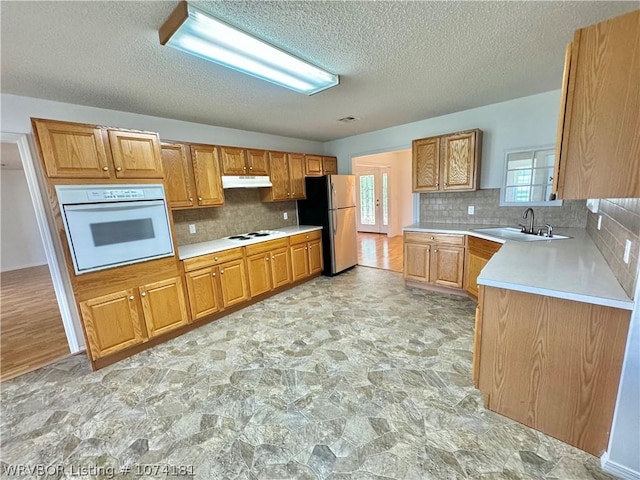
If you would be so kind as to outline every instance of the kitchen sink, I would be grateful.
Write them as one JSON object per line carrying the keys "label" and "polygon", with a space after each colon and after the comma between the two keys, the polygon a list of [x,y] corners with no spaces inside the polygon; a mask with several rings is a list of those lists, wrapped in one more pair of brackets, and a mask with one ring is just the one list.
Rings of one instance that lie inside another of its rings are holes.
{"label": "kitchen sink", "polygon": [[494,228],[487,228],[473,229],[473,231],[489,235],[507,240],[512,240],[524,242],[558,240],[567,239],[572,237],[554,234],[550,237],[535,235],[521,232],[520,229],[509,227],[496,227]]}

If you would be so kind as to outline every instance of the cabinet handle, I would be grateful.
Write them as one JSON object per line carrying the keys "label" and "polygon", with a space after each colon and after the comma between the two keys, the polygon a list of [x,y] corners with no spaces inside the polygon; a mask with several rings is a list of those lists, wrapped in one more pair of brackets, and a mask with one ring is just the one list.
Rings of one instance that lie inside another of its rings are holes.
{"label": "cabinet handle", "polygon": [[216,274],[214,271],[212,274],[212,277],[215,277],[216,275]]}
{"label": "cabinet handle", "polygon": [[249,170],[252,170],[253,168],[254,167],[249,167]]}
{"label": "cabinet handle", "polygon": [[243,166],[243,170],[246,171],[246,166]]}
{"label": "cabinet handle", "polygon": [[269,257],[268,256],[264,259],[267,261],[269,261]]}
{"label": "cabinet handle", "polygon": [[448,187],[448,183],[444,183],[445,188],[447,185]]}
{"label": "cabinet handle", "polygon": [[434,252],[437,253],[438,251],[438,249],[435,249]]}
{"label": "cabinet handle", "polygon": [[193,197],[189,197],[189,200],[192,204],[193,200]]}
{"label": "cabinet handle", "polygon": [[116,166],[116,171],[121,171],[122,169],[122,167],[118,166],[117,168]]}
{"label": "cabinet handle", "polygon": [[224,274],[224,270],[220,270],[220,273],[223,274]]}
{"label": "cabinet handle", "polygon": [[202,197],[199,196],[198,199],[200,201],[202,201]]}
{"label": "cabinet handle", "polygon": [[306,235],[306,239],[310,238],[308,237],[310,236]]}
{"label": "cabinet handle", "polygon": [[288,192],[287,195],[288,196],[292,195]]}
{"label": "cabinet handle", "polygon": [[273,256],[270,258],[273,260],[276,258]]}
{"label": "cabinet handle", "polygon": [[129,300],[134,300],[135,297],[132,295],[130,295],[129,298]]}
{"label": "cabinet handle", "polygon": [[431,236],[430,239],[433,240],[434,240],[434,236]]}
{"label": "cabinet handle", "polygon": [[102,169],[104,171],[108,171],[109,167],[108,169],[108,166],[103,166]]}
{"label": "cabinet handle", "polygon": [[216,255],[214,258],[214,261],[218,261],[218,257]]}
{"label": "cabinet handle", "polygon": [[308,247],[305,247],[305,250],[308,250]]}
{"label": "cabinet handle", "polygon": [[147,293],[146,292],[142,292],[141,295],[142,297],[146,297]]}

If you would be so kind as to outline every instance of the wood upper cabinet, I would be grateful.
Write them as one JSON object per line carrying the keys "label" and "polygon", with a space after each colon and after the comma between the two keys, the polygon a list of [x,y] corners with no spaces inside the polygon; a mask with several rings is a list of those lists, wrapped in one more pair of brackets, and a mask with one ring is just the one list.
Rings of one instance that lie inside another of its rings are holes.
{"label": "wood upper cabinet", "polygon": [[109,129],[91,125],[40,119],[33,119],[32,123],[47,176],[51,178],[144,179],[160,179],[164,176],[159,136],[155,133],[149,132]]}
{"label": "wood upper cabinet", "polygon": [[267,153],[265,150],[247,149],[232,147],[220,147],[220,153],[222,165],[222,171],[223,175],[269,175],[268,168]]}
{"label": "wood upper cabinet", "polygon": [[305,155],[305,159],[306,173],[307,176],[323,176],[323,160],[322,156],[316,155]]}
{"label": "wood upper cabinet", "polygon": [[224,198],[217,147],[210,145],[191,145],[190,147],[196,188],[198,205],[203,206],[219,206],[224,204]]}
{"label": "wood upper cabinet", "polygon": [[476,129],[474,130],[415,140],[412,145],[413,157],[413,192],[473,191],[478,188],[482,132]]}
{"label": "wood upper cabinet", "polygon": [[241,303],[249,299],[249,293],[247,285],[247,278],[244,258],[223,263],[219,268],[223,306],[227,308],[236,304]]}
{"label": "wood upper cabinet", "polygon": [[246,151],[246,161],[249,175],[269,175],[268,162],[268,158],[267,151],[264,150],[248,149]]}
{"label": "wood upper cabinet", "polygon": [[404,264],[403,273],[405,280],[417,282],[434,284],[454,288],[462,288],[464,283],[465,245],[465,236],[461,235],[409,232],[404,233]]}
{"label": "wood upper cabinet", "polygon": [[33,119],[32,123],[47,176],[54,178],[94,178],[99,179],[110,178],[113,168],[108,152],[108,141],[101,128],[89,125],[37,119]]}
{"label": "wood upper cabinet", "polygon": [[478,238],[472,236],[468,236],[468,246],[466,254],[465,269],[465,288],[468,293],[477,298],[479,294],[477,278],[481,271],[495,253],[501,248],[502,244],[500,243]]}
{"label": "wood upper cabinet", "polygon": [[270,178],[273,186],[268,188],[261,189],[261,199],[265,202],[270,202],[306,198],[305,171],[305,162],[304,155],[280,152],[269,152],[269,164]]}
{"label": "wood upper cabinet", "polygon": [[327,156],[323,156],[322,158],[323,174],[326,175],[338,174],[337,161],[336,157]]}
{"label": "wood upper cabinet", "polygon": [[80,303],[80,309],[87,338],[89,350],[93,360],[112,354],[129,347],[142,343],[144,339],[141,323],[141,319],[133,289],[127,289],[110,294],[94,298]]}
{"label": "wood upper cabinet", "polygon": [[192,317],[193,320],[200,319],[219,311],[222,307],[219,297],[219,284],[217,280],[219,273],[218,267],[209,267],[186,273],[187,288]]}
{"label": "wood upper cabinet", "polygon": [[567,50],[558,131],[554,190],[560,199],[572,199],[640,197],[640,89],[637,84],[640,74],[640,9],[576,31],[572,42]]}
{"label": "wood upper cabinet", "polygon": [[160,141],[157,133],[131,131],[108,129],[108,134],[116,176],[118,178],[163,178],[162,158],[160,147]]}
{"label": "wood upper cabinet", "polygon": [[162,143],[161,148],[163,163],[163,167],[165,174],[165,187],[168,203],[171,208],[194,207],[194,190],[192,177],[193,177],[191,162],[187,146],[180,144],[166,143]]}
{"label": "wood upper cabinet", "polygon": [[337,174],[337,157],[314,155],[305,155],[306,176],[317,176]]}
{"label": "wood upper cabinet", "polygon": [[147,284],[143,286],[139,287],[139,291],[146,325],[149,337],[154,337],[162,334],[189,323],[189,315],[186,307],[183,284],[181,277],[177,277]]}

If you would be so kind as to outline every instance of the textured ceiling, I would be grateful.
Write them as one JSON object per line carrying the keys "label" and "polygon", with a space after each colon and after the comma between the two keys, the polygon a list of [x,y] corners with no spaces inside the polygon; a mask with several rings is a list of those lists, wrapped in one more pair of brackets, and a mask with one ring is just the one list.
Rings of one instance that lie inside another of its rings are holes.
{"label": "textured ceiling", "polygon": [[[564,50],[575,29],[638,8],[638,2],[561,2],[507,1],[503,2],[257,1],[192,2],[211,13],[342,77],[340,85],[310,97],[301,95],[160,45],[157,32],[178,2],[72,2],[0,2],[2,92],[248,130],[325,141],[559,88],[563,68]],[[347,125],[336,120],[351,114],[362,119]]]}

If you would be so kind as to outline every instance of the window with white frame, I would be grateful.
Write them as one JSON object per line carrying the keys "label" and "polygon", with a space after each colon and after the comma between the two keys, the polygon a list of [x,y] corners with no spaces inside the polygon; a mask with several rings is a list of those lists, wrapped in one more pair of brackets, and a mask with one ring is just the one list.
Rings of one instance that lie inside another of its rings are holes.
{"label": "window with white frame", "polygon": [[505,166],[505,178],[502,191],[501,200],[501,205],[520,205],[524,204],[535,205],[560,205],[561,201],[549,201],[552,188],[555,159],[555,150],[553,146],[539,148],[507,152]]}

